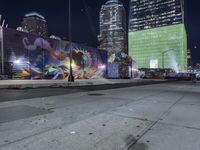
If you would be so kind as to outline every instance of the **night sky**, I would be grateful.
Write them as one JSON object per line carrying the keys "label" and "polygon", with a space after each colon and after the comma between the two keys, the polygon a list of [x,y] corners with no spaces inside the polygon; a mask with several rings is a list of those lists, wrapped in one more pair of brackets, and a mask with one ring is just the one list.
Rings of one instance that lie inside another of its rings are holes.
{"label": "night sky", "polygon": [[[34,11],[38,12],[43,15],[46,19],[48,24],[49,31],[49,35],[57,35],[63,38],[69,39],[68,38],[68,0],[56,0],[58,1],[52,0],[16,0],[1,0],[0,8],[0,12],[6,20],[6,22],[11,28],[15,28],[20,26],[22,20],[24,15],[29,12]],[[84,44],[92,46],[97,46],[97,35],[99,31],[99,15],[100,9],[102,4],[106,2],[106,0],[71,0],[72,4],[72,40],[75,42]],[[193,63],[200,63],[200,16],[199,18],[200,12],[200,0],[187,0],[185,9],[186,11],[185,18],[187,30],[188,38],[188,48],[190,48],[192,52]],[[128,15],[128,6],[129,0],[121,0],[123,3],[127,11],[127,17]]]}

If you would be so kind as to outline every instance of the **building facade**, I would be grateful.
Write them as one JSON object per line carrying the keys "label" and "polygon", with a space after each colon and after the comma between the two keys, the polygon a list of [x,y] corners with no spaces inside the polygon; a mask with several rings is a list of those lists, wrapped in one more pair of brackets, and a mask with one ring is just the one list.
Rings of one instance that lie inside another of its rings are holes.
{"label": "building facade", "polygon": [[120,52],[124,52],[127,53],[127,39],[126,16],[125,9],[122,3],[118,0],[109,0],[103,5],[102,6],[100,14],[100,33],[98,37],[100,47],[98,48],[107,50],[109,55]]}
{"label": "building facade", "polygon": [[44,17],[38,13],[36,12],[32,12],[27,14],[24,16],[21,26],[22,24],[22,30],[32,34],[46,37],[48,36],[48,28],[47,23]]}
{"label": "building facade", "polygon": [[[38,36],[24,32],[18,31],[14,29],[0,27],[0,76],[3,74],[10,75],[9,79],[50,79],[56,80],[63,79],[67,79],[69,75],[70,71],[70,52],[72,49],[72,64],[73,74],[75,79],[79,79],[102,78],[107,76],[107,51],[81,45],[74,43],[71,44],[67,41]],[[11,64],[10,67],[7,65]]]}
{"label": "building facade", "polygon": [[184,0],[131,0],[130,3],[129,26],[129,55],[135,59],[138,64],[139,68],[170,68],[174,69],[170,55],[170,50],[175,54],[174,58],[180,71],[186,70],[187,66],[187,37],[184,22]]}

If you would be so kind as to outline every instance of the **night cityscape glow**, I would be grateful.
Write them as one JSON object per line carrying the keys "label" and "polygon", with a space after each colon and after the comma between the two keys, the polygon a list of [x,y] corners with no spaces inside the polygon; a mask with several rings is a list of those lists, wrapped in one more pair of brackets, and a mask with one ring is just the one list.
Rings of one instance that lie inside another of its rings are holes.
{"label": "night cityscape glow", "polygon": [[200,1],[178,0],[63,0],[55,1],[35,0],[1,1],[0,8],[0,150],[200,150],[200,36]]}

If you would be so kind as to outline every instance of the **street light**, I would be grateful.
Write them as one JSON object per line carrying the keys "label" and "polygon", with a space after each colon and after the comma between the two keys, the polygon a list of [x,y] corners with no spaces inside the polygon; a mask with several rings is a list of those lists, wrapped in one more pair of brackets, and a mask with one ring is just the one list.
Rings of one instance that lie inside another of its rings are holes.
{"label": "street light", "polygon": [[164,54],[168,52],[169,51],[173,51],[173,49],[168,49],[170,50],[163,51],[162,54],[162,67],[164,70]]}
{"label": "street light", "polygon": [[70,72],[68,77],[68,81],[70,82],[74,82],[74,77],[72,71],[72,46],[71,48],[72,43],[71,34],[71,0],[69,0],[69,5],[68,3],[69,7],[68,5],[69,13],[68,19],[69,27],[69,34],[68,32],[69,36],[69,43],[70,57]]}

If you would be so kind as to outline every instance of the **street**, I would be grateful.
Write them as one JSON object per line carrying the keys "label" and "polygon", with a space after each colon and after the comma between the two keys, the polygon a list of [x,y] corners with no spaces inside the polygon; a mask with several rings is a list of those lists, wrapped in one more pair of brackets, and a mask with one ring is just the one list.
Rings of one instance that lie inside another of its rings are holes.
{"label": "street", "polygon": [[101,85],[88,87],[58,88],[18,89],[20,90],[8,89],[10,90],[1,89],[0,94],[0,150],[171,150],[200,150],[200,91],[200,83],[184,82],[170,82],[168,83],[155,84],[147,85],[133,86],[129,84],[117,85]]}
{"label": "street", "polygon": [[[57,80],[52,83],[52,80],[47,81],[41,80],[24,80],[10,81],[6,81],[0,82],[0,87],[3,87],[3,89],[0,88],[0,95],[1,97],[0,102],[7,101],[13,101],[17,100],[35,98],[40,97],[44,97],[69,94],[80,92],[83,91],[87,92],[88,91],[95,91],[99,90],[112,89],[125,87],[138,86],[152,84],[156,84],[165,82],[169,82],[171,81],[159,80],[135,80],[137,79],[131,80],[110,80],[102,79],[100,80],[89,80],[89,82],[88,83],[85,79],[81,81],[84,85],[80,85],[76,82],[80,82],[80,80],[70,84],[76,84],[78,85],[76,86],[70,86],[66,87],[60,86],[64,83],[68,83],[62,80]],[[42,82],[47,82],[48,84],[47,85],[43,84],[42,86]],[[5,89],[7,88],[6,83],[11,88]],[[20,84],[21,85],[26,88],[21,88]],[[10,86],[14,83],[14,86]],[[57,87],[53,87],[54,84]],[[28,86],[31,85],[33,86]]]}

